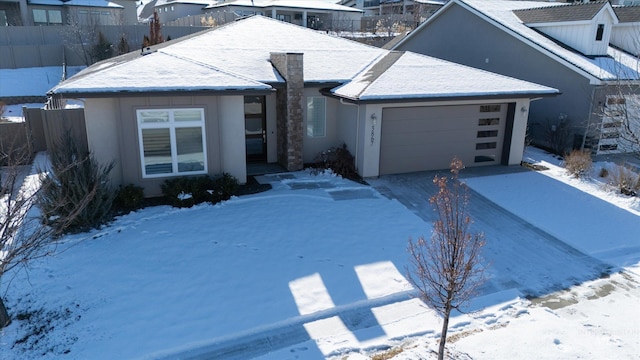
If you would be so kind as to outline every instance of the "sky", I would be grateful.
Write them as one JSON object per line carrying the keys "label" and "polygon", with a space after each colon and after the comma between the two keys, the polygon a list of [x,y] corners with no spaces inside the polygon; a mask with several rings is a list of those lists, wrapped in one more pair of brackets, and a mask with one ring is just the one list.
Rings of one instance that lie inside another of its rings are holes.
{"label": "sky", "polygon": [[[394,359],[435,358],[442,320],[418,298],[407,280],[407,240],[431,234],[430,212],[426,197],[416,196],[417,181],[402,183],[399,179],[418,179],[428,185],[434,173],[404,177],[371,179],[369,187],[326,173],[317,175],[304,171],[258,178],[273,185],[272,191],[234,198],[216,205],[203,204],[185,210],[160,205],[119,217],[101,229],[63,237],[55,254],[4,276],[0,291],[11,314],[22,316],[0,332],[0,357],[10,359],[112,359],[164,359],[211,354],[221,358],[300,359],[365,359],[394,347],[402,350]],[[486,232],[488,246],[483,253],[489,278],[467,310],[452,317],[447,348],[457,358],[633,358],[640,352],[640,241],[635,235],[640,229],[640,201],[612,193],[595,174],[590,180],[574,180],[558,165],[559,161],[539,150],[529,148],[525,159],[550,167],[546,172],[520,171],[463,178],[472,190],[472,213],[479,212],[473,230]],[[45,330],[33,335],[33,324],[45,324]]]}

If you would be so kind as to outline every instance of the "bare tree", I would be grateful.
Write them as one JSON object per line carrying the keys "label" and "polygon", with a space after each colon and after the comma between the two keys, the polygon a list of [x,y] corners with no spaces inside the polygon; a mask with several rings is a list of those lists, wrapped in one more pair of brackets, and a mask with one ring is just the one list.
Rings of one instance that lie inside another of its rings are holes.
{"label": "bare tree", "polygon": [[[5,164],[0,169],[0,282],[7,272],[18,266],[26,266],[32,260],[50,255],[55,251],[55,245],[60,234],[84,216],[101,193],[104,184],[92,181],[91,186],[85,186],[81,194],[71,201],[69,197],[58,197],[55,202],[48,197],[46,212],[57,215],[50,218],[39,211],[42,207],[44,188],[42,184],[47,181],[52,182],[42,174],[28,175],[30,166],[20,165],[27,162],[24,157],[32,154],[20,147],[8,146],[0,148],[4,150],[0,154],[0,163]],[[65,170],[72,172],[85,167],[90,157],[76,157]],[[11,320],[0,296],[0,328],[9,324]],[[76,181],[77,186],[86,185],[80,181]],[[40,171],[45,174],[44,164]]]}
{"label": "bare tree", "polygon": [[94,48],[99,31],[100,21],[99,17],[89,16],[81,16],[78,10],[70,10],[67,19],[67,23],[61,29],[64,40],[66,46],[88,66],[95,62],[94,54]]}
{"label": "bare tree", "polygon": [[618,29],[616,37],[612,32],[612,42],[627,53],[614,59],[614,66],[610,71],[615,75],[616,79],[603,88],[604,96],[599,99],[601,107],[593,113],[602,120],[596,123],[596,131],[598,143],[597,153],[614,153],[618,152],[629,153],[640,159],[640,26],[629,26]]}
{"label": "bare tree", "polygon": [[420,298],[443,317],[443,324],[439,346],[438,359],[443,360],[450,315],[452,310],[458,310],[474,296],[477,289],[484,280],[480,253],[485,243],[482,233],[471,233],[470,228],[472,221],[468,211],[468,191],[465,185],[458,180],[458,174],[464,167],[460,159],[454,158],[451,163],[451,177],[435,176],[433,181],[439,191],[429,199],[436,214],[436,219],[433,223],[433,232],[430,239],[420,237],[417,241],[409,240],[408,249],[410,255],[409,280],[418,291]]}

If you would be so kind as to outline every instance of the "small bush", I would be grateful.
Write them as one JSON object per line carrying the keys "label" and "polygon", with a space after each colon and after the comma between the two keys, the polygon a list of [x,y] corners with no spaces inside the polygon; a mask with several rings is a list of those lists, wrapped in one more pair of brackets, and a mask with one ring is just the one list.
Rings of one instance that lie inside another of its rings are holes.
{"label": "small bush", "polygon": [[42,184],[38,199],[44,222],[54,228],[56,234],[60,235],[65,232],[79,232],[98,227],[111,220],[113,201],[115,197],[115,192],[110,185],[109,173],[115,167],[113,162],[106,165],[99,164],[88,152],[84,154],[68,131],[67,134],[54,144],[50,153],[51,168],[49,173],[42,178]]}
{"label": "small bush", "polygon": [[573,176],[577,178],[583,178],[588,177],[592,166],[591,153],[587,150],[574,150],[564,156],[564,165],[568,173]]}
{"label": "small bush", "polygon": [[132,184],[119,188],[114,201],[114,205],[120,212],[126,213],[137,210],[143,207],[144,195],[143,188]]}
{"label": "small bush", "polygon": [[179,207],[190,207],[196,204],[207,202],[215,203],[229,199],[237,190],[239,186],[238,180],[228,173],[224,173],[214,179],[208,176],[192,177],[184,177],[167,180],[163,183],[161,187],[163,194],[172,206]]}
{"label": "small bush", "polygon": [[235,194],[238,189],[239,185],[237,178],[228,173],[223,173],[221,176],[215,179],[213,188],[212,199],[211,201],[214,203],[227,200],[233,195]]}
{"label": "small bush", "polygon": [[182,177],[165,180],[161,187],[162,193],[168,200],[172,206],[179,207],[190,207],[196,204],[212,200],[211,192],[214,188],[213,180],[207,176],[200,176],[198,177]]}
{"label": "small bush", "polygon": [[632,168],[627,165],[615,165],[607,172],[609,173],[608,180],[609,185],[615,188],[622,194],[635,197],[640,189],[640,175],[633,171]]}
{"label": "small bush", "polygon": [[318,154],[315,159],[314,168],[319,169],[331,169],[336,174],[348,179],[357,180],[360,178],[356,170],[354,156],[349,152],[345,143],[340,146],[331,148]]}
{"label": "small bush", "polygon": [[600,169],[598,176],[601,178],[607,178],[609,174],[608,169],[604,167]]}

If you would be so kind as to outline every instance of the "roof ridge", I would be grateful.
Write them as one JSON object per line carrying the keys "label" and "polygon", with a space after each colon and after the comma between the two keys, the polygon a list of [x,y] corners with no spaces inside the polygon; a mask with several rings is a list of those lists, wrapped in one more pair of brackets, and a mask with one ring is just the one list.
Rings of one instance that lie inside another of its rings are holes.
{"label": "roof ridge", "polygon": [[176,58],[177,59],[189,62],[193,64],[207,68],[216,71],[245,80],[251,82],[258,84],[265,85],[269,86],[264,83],[248,77],[242,74],[237,73],[224,69],[190,58],[178,55],[178,54],[162,51],[158,51],[159,53]]}
{"label": "roof ridge", "polygon": [[375,82],[379,77],[402,57],[406,53],[403,51],[389,51],[385,54],[382,54],[375,59],[372,63],[367,66],[350,81],[361,79],[364,81],[368,82],[368,85],[363,87],[362,91],[357,94],[358,97],[365,92],[367,88]]}
{"label": "roof ridge", "polygon": [[582,3],[584,2],[562,3],[548,3],[551,5],[545,6],[540,6],[531,8],[519,9],[513,10],[513,12],[521,12],[537,10],[544,10],[556,8],[564,8],[573,6],[577,7],[584,6],[582,7],[597,5],[603,6],[610,2],[607,0],[599,0],[601,1],[590,2]]}

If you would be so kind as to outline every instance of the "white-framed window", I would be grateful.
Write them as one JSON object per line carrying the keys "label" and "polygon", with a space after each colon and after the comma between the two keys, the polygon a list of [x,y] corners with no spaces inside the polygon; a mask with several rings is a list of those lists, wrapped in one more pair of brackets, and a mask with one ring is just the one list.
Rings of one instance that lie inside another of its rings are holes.
{"label": "white-framed window", "polygon": [[32,11],[33,15],[34,23],[38,25],[39,24],[48,24],[47,15],[46,10],[42,9],[33,9]]}
{"label": "white-framed window", "polygon": [[207,170],[204,111],[202,108],[184,108],[180,109],[140,109],[136,111],[143,178],[149,178],[196,174],[205,174]]}
{"label": "white-framed window", "polygon": [[307,97],[307,137],[324,137],[326,134],[326,98],[322,96],[314,96],[310,97]]}
{"label": "white-framed window", "polygon": [[60,10],[48,10],[49,24],[62,25],[63,21],[62,20],[62,14]]}
{"label": "white-framed window", "polygon": [[32,12],[35,25],[62,25],[62,14],[60,10],[51,10],[37,9],[33,9]]}
{"label": "white-framed window", "polygon": [[8,22],[5,10],[0,10],[0,26],[8,26]]}
{"label": "white-framed window", "polygon": [[595,40],[598,41],[602,41],[603,39],[604,32],[605,28],[605,25],[603,24],[598,24],[597,27],[596,32],[596,36]]}

